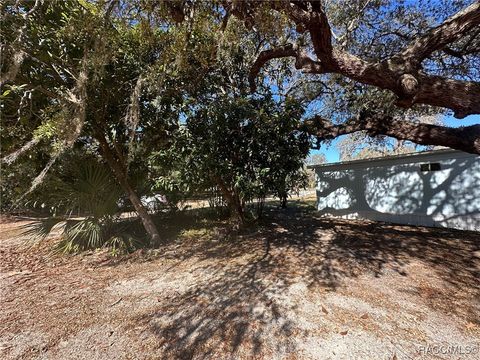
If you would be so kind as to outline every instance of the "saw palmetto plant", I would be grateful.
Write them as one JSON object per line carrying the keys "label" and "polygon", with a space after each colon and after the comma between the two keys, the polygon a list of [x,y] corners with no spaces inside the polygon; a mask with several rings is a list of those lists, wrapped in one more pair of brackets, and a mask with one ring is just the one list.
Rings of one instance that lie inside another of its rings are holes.
{"label": "saw palmetto plant", "polygon": [[24,234],[33,240],[40,240],[57,231],[61,234],[61,240],[56,247],[57,251],[69,253],[109,246],[114,252],[125,251],[130,251],[142,245],[142,237],[141,225],[136,221],[121,218],[121,206],[122,190],[115,181],[110,171],[100,163],[90,160],[82,163],[74,168],[68,169],[63,177],[53,179],[49,184],[51,195],[49,200],[50,216],[36,221],[25,226]]}

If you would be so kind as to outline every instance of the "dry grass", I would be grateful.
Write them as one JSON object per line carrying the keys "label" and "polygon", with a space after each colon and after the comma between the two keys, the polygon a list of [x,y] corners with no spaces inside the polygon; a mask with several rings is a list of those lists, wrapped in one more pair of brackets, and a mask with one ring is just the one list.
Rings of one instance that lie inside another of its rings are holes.
{"label": "dry grass", "polygon": [[167,225],[165,231],[173,241],[161,250],[140,252],[121,258],[112,258],[102,251],[67,257],[49,256],[49,247],[55,239],[33,248],[26,248],[17,230],[21,223],[8,219],[1,223],[0,243],[2,304],[1,308],[0,347],[2,358],[97,359],[154,359],[218,359],[367,359],[454,358],[450,355],[426,355],[418,351],[425,345],[451,344],[460,346],[477,345],[480,334],[480,241],[478,233],[392,225],[362,221],[332,220],[319,218],[306,206],[297,206],[288,212],[270,211],[262,223],[241,233],[232,233],[224,223],[184,218]]}

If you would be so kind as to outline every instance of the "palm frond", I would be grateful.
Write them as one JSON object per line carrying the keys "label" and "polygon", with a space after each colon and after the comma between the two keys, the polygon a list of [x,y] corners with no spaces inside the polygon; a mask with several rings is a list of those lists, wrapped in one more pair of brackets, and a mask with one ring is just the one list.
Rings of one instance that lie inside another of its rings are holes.
{"label": "palm frond", "polygon": [[[24,235],[34,239],[42,239],[52,232],[53,228],[59,223],[63,223],[62,238],[54,250],[63,253],[71,253],[104,247],[112,248],[112,252],[128,252],[146,244],[140,240],[146,236],[136,221],[118,219],[119,204],[123,192],[108,169],[101,164],[93,160],[82,163],[75,168],[70,169],[63,179],[55,179],[55,190],[51,198],[53,204],[51,208],[56,212],[66,214],[62,217],[54,216],[34,222],[26,226]],[[80,219],[69,218],[71,213],[78,214],[85,217]]]}
{"label": "palm frond", "polygon": [[22,230],[21,234],[34,241],[44,240],[52,231],[55,226],[64,222],[65,221],[63,218],[55,217],[48,217],[50,218],[41,219],[28,224],[22,226]]}
{"label": "palm frond", "polygon": [[68,180],[61,180],[56,182],[56,192],[51,196],[54,203],[65,212],[79,212],[83,214],[97,218],[107,215],[114,215],[118,210],[118,202],[123,193],[120,187],[112,175],[111,171],[102,164],[92,160],[80,164],[78,167],[70,169],[68,176]]}
{"label": "palm frond", "polygon": [[81,220],[70,220],[66,223],[63,239],[64,247],[69,250],[66,252],[87,250],[101,247],[105,241],[101,222],[93,218],[89,218]]}

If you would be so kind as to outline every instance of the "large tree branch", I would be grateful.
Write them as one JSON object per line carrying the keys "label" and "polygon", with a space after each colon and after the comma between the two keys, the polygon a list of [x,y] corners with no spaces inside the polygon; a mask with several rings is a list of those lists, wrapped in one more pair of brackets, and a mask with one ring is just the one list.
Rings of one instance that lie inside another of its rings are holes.
{"label": "large tree branch", "polygon": [[[412,102],[408,105],[408,98],[406,99],[408,108],[415,103],[420,103],[452,109],[456,117],[460,119],[472,114],[480,114],[480,82],[465,81],[449,79],[439,76],[430,76],[419,74],[418,81],[419,86],[417,91],[411,100]],[[400,100],[397,105],[402,105]]]}
{"label": "large tree branch", "polygon": [[304,50],[298,48],[291,43],[271,49],[265,50],[261,52],[252,66],[251,66],[249,74],[249,82],[252,92],[256,90],[256,85],[255,81],[262,67],[268,62],[273,59],[277,59],[289,57],[293,57],[296,59],[295,66],[298,69],[306,73],[318,73],[316,74],[323,73],[322,66],[319,62],[315,61],[309,57]]}
{"label": "large tree branch", "polygon": [[421,36],[413,40],[409,45],[396,55],[415,69],[419,67],[421,62],[433,52],[444,48],[449,44],[457,40],[469,31],[480,24],[480,1],[475,1],[471,5],[449,18],[440,25],[432,29]]}
{"label": "large tree branch", "polygon": [[322,62],[315,61],[301,50],[290,44],[276,48],[262,51],[250,69],[249,79],[251,90],[255,91],[255,80],[262,67],[272,59],[290,57],[296,58],[295,67],[306,73],[320,74],[333,72],[342,74],[361,83],[374,86],[394,92],[399,98],[397,105],[408,108],[417,103],[447,108],[453,110],[457,118],[462,118],[471,114],[480,114],[480,83],[476,82],[449,79],[444,77],[421,74],[402,74],[394,69],[396,65],[389,60],[381,63],[367,62],[356,56],[340,50],[334,50],[333,55],[335,59],[335,70]]}
{"label": "large tree branch", "polygon": [[305,25],[309,32],[312,39],[313,46],[316,54],[318,56],[319,60],[325,63],[331,63],[332,59],[333,46],[332,43],[332,33],[328,19],[321,5],[317,10],[312,12],[309,21]]}
{"label": "large tree branch", "polygon": [[316,137],[321,141],[360,131],[366,131],[370,136],[385,135],[401,140],[408,140],[421,145],[433,145],[444,146],[463,151],[480,155],[480,125],[474,125],[466,127],[454,128],[443,126],[422,123],[418,124],[407,121],[399,121],[387,116],[375,116],[362,113],[359,116],[352,118],[341,124],[333,124],[330,120],[317,116],[307,120],[302,125],[300,130],[305,131],[311,135]]}
{"label": "large tree branch", "polygon": [[259,73],[261,69],[265,64],[271,60],[276,58],[295,57],[296,55],[296,51],[293,44],[287,44],[282,46],[272,49],[262,51],[258,56],[256,60],[250,69],[249,77],[249,81],[252,91],[255,91],[256,87],[255,80]]}
{"label": "large tree branch", "polygon": [[296,23],[298,32],[309,31],[317,60],[315,60],[292,45],[287,45],[283,47],[262,51],[252,67],[249,78],[251,89],[255,90],[255,78],[266,63],[275,58],[296,57],[296,67],[303,71],[316,74],[333,73],[339,74],[361,83],[392,91],[399,97],[398,106],[410,107],[417,103],[447,108],[453,110],[457,119],[472,114],[480,114],[480,83],[456,80],[438,76],[427,75],[419,71],[418,67],[422,60],[432,52],[443,48],[460,37],[480,23],[480,2],[476,2],[447,20],[441,25],[414,40],[405,49],[389,59],[379,62],[367,61],[347,52],[334,47],[332,43],[332,34],[327,17],[321,6],[313,6],[311,2],[293,1],[289,2],[267,2],[271,8],[285,13]]}

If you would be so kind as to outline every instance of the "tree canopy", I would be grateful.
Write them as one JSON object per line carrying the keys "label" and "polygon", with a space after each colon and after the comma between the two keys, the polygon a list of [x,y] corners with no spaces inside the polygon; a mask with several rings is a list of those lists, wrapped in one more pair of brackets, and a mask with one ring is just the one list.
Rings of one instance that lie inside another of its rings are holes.
{"label": "tree canopy", "polygon": [[1,99],[2,125],[1,143],[2,163],[8,172],[1,185],[9,205],[35,190],[55,166],[61,167],[67,153],[93,157],[108,167],[141,219],[150,237],[158,242],[159,234],[142,198],[162,189],[188,192],[187,188],[215,186],[221,191],[232,209],[255,197],[273,195],[283,199],[303,181],[302,167],[309,141],[317,147],[341,135],[354,134],[344,145],[347,153],[364,155],[381,152],[393,143],[385,140],[387,136],[396,139],[394,152],[412,148],[414,144],[447,147],[480,154],[480,124],[455,128],[445,126],[438,121],[439,115],[451,113],[458,118],[480,113],[480,30],[480,3],[460,0],[413,2],[386,0],[336,1],[190,1],[117,0],[17,1],[2,1]]}
{"label": "tree canopy", "polygon": [[[266,44],[252,65],[249,78],[253,91],[257,85],[256,77],[269,62],[276,59],[293,58],[295,69],[315,79],[314,91],[322,96],[322,104],[332,103],[304,122],[306,130],[321,140],[365,130],[371,136],[384,135],[425,145],[441,145],[480,154],[480,125],[454,129],[432,124],[414,123],[398,115],[398,108],[416,111],[450,111],[458,118],[480,113],[480,63],[478,54],[480,49],[480,3],[464,1],[435,1],[409,2],[364,0],[355,2],[345,1],[230,1],[224,2],[226,12],[242,19],[254,32],[263,30],[258,24],[263,21],[266,15],[287,18],[286,22],[278,22],[277,27],[284,25],[280,36],[267,36]],[[334,99],[326,99],[329,93]]]}

